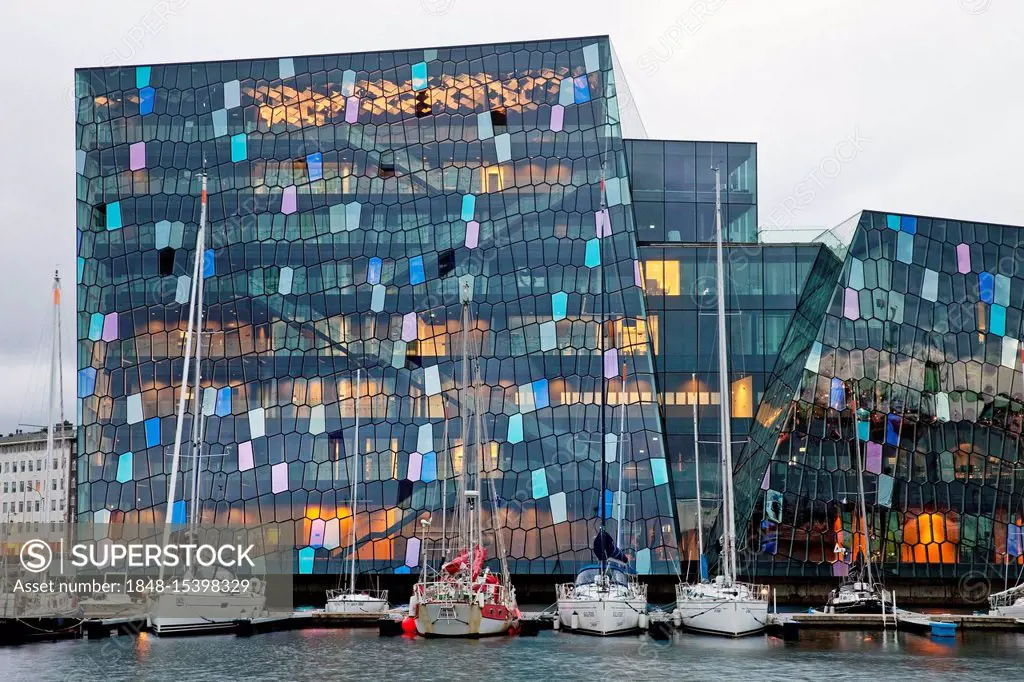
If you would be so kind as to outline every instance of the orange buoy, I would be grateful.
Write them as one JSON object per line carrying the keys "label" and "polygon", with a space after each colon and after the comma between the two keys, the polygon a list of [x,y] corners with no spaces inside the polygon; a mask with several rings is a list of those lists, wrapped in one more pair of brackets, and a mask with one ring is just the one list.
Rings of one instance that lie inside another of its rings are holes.
{"label": "orange buoy", "polygon": [[405,617],[402,622],[402,628],[403,632],[407,635],[417,635],[417,630],[415,620],[413,617]]}

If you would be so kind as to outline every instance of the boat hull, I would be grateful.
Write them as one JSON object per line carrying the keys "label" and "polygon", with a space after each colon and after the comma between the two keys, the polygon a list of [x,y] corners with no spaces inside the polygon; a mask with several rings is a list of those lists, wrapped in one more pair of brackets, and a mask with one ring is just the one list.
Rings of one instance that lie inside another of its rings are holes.
{"label": "boat hull", "polygon": [[640,629],[640,616],[647,611],[647,600],[607,599],[566,599],[557,601],[558,615],[562,628],[578,633],[605,636],[631,633]]}
{"label": "boat hull", "polygon": [[705,598],[678,601],[676,606],[684,628],[697,632],[730,637],[741,637],[759,633],[764,630],[767,617],[768,604],[765,600],[743,599],[717,599]]}
{"label": "boat hull", "polygon": [[1024,619],[1024,599],[1021,602],[1011,605],[992,608],[989,610],[989,614],[995,616],[1020,619]]}
{"label": "boat hull", "polygon": [[335,598],[327,601],[325,609],[326,613],[354,616],[369,615],[377,615],[382,614],[388,611],[389,605],[387,601],[382,599],[355,599]]}
{"label": "boat hull", "polygon": [[481,637],[503,635],[508,633],[513,624],[513,619],[510,614],[503,619],[484,617],[482,608],[476,603],[456,602],[454,603],[425,603],[417,605],[415,620],[417,631],[420,635],[431,637]]}
{"label": "boat hull", "polygon": [[190,635],[221,631],[232,631],[236,626],[237,620],[266,617],[265,600],[255,595],[239,594],[194,594],[190,595],[164,594],[153,600],[147,622],[149,629],[159,636]]}

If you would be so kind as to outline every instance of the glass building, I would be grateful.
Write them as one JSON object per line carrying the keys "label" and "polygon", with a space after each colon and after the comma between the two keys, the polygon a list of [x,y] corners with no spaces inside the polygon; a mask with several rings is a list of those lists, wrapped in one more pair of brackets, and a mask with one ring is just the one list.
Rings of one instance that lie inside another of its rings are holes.
{"label": "glass building", "polygon": [[[469,291],[471,359],[484,414],[486,516],[501,532],[513,573],[571,573],[590,558],[599,517],[623,518],[621,537],[641,573],[673,575],[697,554],[695,448],[700,456],[705,539],[718,537],[718,406],[726,389],[731,400],[743,565],[748,573],[824,577],[842,574],[862,548],[855,454],[862,452],[872,552],[887,573],[936,578],[977,569],[995,574],[1020,557],[1024,465],[1017,454],[1024,390],[1019,357],[1024,289],[1015,265],[1018,228],[865,212],[809,243],[761,243],[757,228],[757,152],[755,144],[624,139],[611,48],[606,36],[537,42],[77,71],[79,519],[116,523],[162,523],[177,405],[203,168],[209,176],[210,238],[201,255],[206,280],[202,403],[208,444],[197,511],[178,499],[173,510],[211,522],[292,521],[298,538],[295,571],[338,573],[352,532],[351,467],[361,467],[356,538],[360,570],[415,574],[422,559],[420,519],[438,513],[463,459],[462,298]],[[714,255],[714,166],[721,169],[731,376],[718,377]],[[364,371],[357,456],[354,450],[355,371]],[[613,463],[602,489],[601,458]],[[177,490],[187,492],[188,462]]]}
{"label": "glass building", "polygon": [[[672,573],[678,564],[672,494],[657,399],[631,198],[609,41],[601,38],[77,71],[78,383],[80,430],[78,505],[80,520],[162,523],[184,339],[203,167],[209,175],[211,239],[201,255],[206,278],[202,409],[209,443],[197,510],[176,499],[173,514],[198,515],[206,522],[294,521],[299,542],[295,569],[301,573],[338,572],[351,533],[350,480],[356,463],[361,471],[356,537],[361,570],[415,572],[421,560],[419,519],[436,510],[463,458],[460,320],[464,290],[471,300],[470,352],[485,418],[484,475],[494,484],[484,514],[500,527],[513,572],[568,573],[591,558],[590,545],[601,515],[623,516],[622,538],[640,573]],[[355,371],[365,374],[357,459],[353,451]],[[601,461],[622,456],[625,466],[601,488]],[[187,492],[188,463],[177,490]]]}

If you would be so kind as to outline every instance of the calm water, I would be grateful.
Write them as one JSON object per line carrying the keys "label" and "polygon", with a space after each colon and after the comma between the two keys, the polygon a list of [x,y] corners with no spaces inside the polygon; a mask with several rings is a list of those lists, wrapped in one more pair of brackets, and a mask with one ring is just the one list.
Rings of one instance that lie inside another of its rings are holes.
{"label": "calm water", "polygon": [[225,636],[184,639],[133,638],[37,644],[0,649],[1,682],[16,680],[141,680],[194,682],[241,679],[286,681],[352,679],[397,680],[469,679],[532,680],[644,680],[648,679],[807,680],[901,680],[926,679],[1020,680],[1024,675],[1024,636],[977,632],[947,645],[913,634],[842,632],[802,633],[798,643],[785,643],[775,638],[755,637],[736,641],[680,634],[672,642],[660,643],[643,636],[603,639],[546,631],[534,638],[507,638],[473,641],[379,638],[375,629],[349,630],[334,629],[273,633],[247,639]]}

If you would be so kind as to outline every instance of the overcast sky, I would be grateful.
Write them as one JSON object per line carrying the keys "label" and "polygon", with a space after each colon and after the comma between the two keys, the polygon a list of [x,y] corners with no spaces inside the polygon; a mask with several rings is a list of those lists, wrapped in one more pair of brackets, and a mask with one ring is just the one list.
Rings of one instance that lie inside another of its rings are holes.
{"label": "overcast sky", "polygon": [[308,3],[224,0],[105,0],[98,2],[4,3],[0,25],[0,84],[6,100],[0,114],[0,203],[2,210],[0,365],[0,432],[12,431],[19,421],[42,424],[46,376],[40,338],[47,338],[49,289],[53,268],[59,264],[67,282],[64,311],[66,405],[73,420],[75,383],[75,202],[74,127],[71,98],[74,67],[280,56],[610,34],[648,137],[758,142],[760,225],[829,228],[863,208],[1024,225],[1024,3],[1019,0],[636,0],[510,0],[385,0]]}

